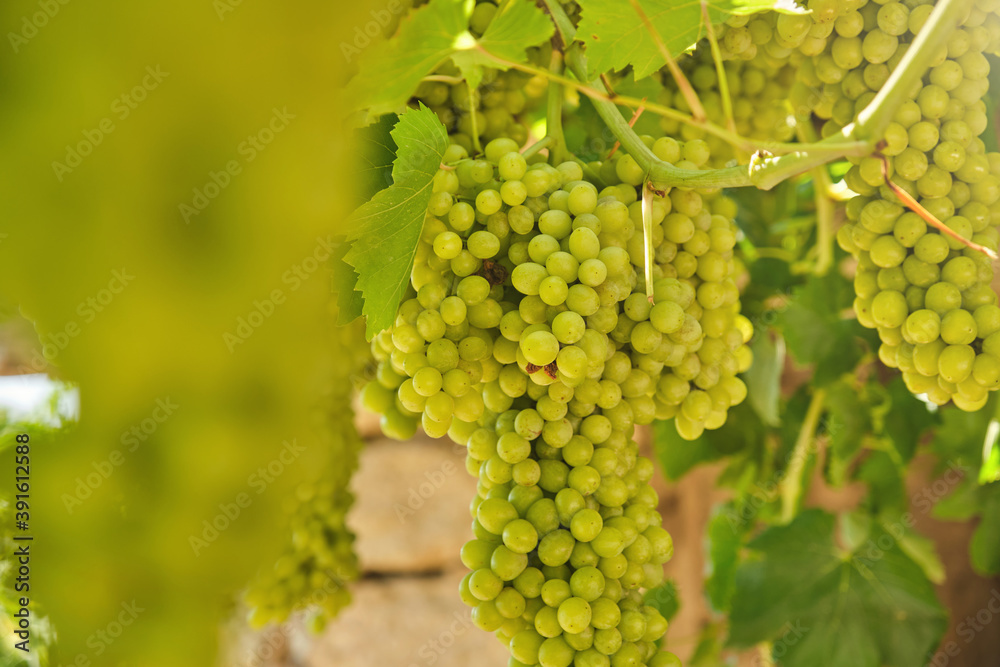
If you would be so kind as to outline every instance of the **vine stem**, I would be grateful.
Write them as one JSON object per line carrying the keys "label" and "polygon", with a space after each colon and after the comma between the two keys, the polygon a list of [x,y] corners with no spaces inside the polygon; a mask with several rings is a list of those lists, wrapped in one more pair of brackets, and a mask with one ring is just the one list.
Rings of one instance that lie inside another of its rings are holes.
{"label": "vine stem", "polygon": [[522,156],[526,159],[534,155],[548,146],[552,141],[552,136],[546,136],[529,146],[522,151]]}
{"label": "vine stem", "polygon": [[[562,162],[566,153],[566,147],[562,125],[562,113],[564,97],[564,90],[561,84],[554,81],[549,81],[546,121],[546,135],[552,139],[549,148],[550,163],[558,164]],[[550,67],[550,71],[561,73],[562,69],[562,57],[558,51],[553,50]]]}
{"label": "vine stem", "polygon": [[[810,145],[777,142],[757,141],[744,138],[710,122],[698,123],[689,115],[684,114],[661,104],[642,99],[609,92],[605,86],[588,85],[561,75],[555,74],[546,69],[511,61],[495,55],[478,46],[475,48],[483,55],[499,65],[554,81],[580,92],[592,99],[619,104],[634,110],[643,108],[664,117],[696,127],[725,141],[747,152],[753,152],[759,150],[778,155],[807,150],[816,154],[831,154],[831,160],[844,156],[868,156],[872,150],[872,146],[869,142],[851,141],[836,143],[828,140]],[[567,63],[572,57],[567,54]]]}
{"label": "vine stem", "polygon": [[[641,107],[636,110],[629,122],[630,127],[634,127],[635,124],[638,120],[645,108]],[[611,159],[617,150],[620,146],[620,142],[616,140],[616,141],[608,155],[606,159]]]}
{"label": "vine stem", "polygon": [[[476,110],[474,107],[470,109],[470,119],[472,134],[472,140],[474,149],[477,154],[482,153],[477,124]],[[466,83],[469,95],[470,103],[473,101],[477,91],[472,88],[471,84],[467,82]]]}
{"label": "vine stem", "polygon": [[886,184],[906,207],[919,215],[924,221],[944,234],[972,249],[984,254],[994,261],[998,259],[997,253],[993,250],[965,238],[939,220],[908,192],[893,182],[888,174],[888,161],[884,156],[880,156],[883,176]]}
{"label": "vine stem", "polygon": [[553,20],[560,37],[567,49],[575,37],[575,27],[557,0],[543,0],[544,4]]}
{"label": "vine stem", "polygon": [[798,434],[794,448],[790,456],[790,462],[784,476],[779,484],[779,489],[781,501],[781,522],[788,524],[794,517],[797,503],[802,491],[801,476],[808,458],[809,449],[813,441],[824,406],[826,398],[826,389],[816,389],[808,407],[805,418]]}
{"label": "vine stem", "polygon": [[[659,187],[675,186],[697,188],[740,187],[751,186],[768,190],[784,180],[843,157],[860,142],[870,154],[903,101],[910,98],[909,92],[919,83],[938,50],[971,7],[975,0],[940,0],[907,53],[884,87],[861,113],[857,121],[812,147],[778,157],[753,156],[748,165],[715,170],[697,171],[680,169],[658,159],[627,124],[613,101],[594,97],[593,102],[598,114],[641,167],[647,172],[649,180]],[[571,50],[567,55],[567,65],[580,80],[588,81],[586,65],[580,52]],[[815,149],[826,146],[831,150],[821,151]],[[654,112],[654,106],[646,104]]]}
{"label": "vine stem", "polygon": [[893,119],[896,110],[904,100],[912,99],[915,95],[911,95],[919,86],[922,78],[939,53],[941,47],[973,6],[975,0],[939,0],[924,25],[889,78],[866,108],[860,112],[852,130],[853,135],[862,139],[880,139]]}
{"label": "vine stem", "polygon": [[653,190],[647,181],[643,184],[642,195],[641,212],[644,240],[645,278],[645,290],[648,302],[652,304],[654,300],[653,275],[652,271],[654,256],[652,238],[653,227],[652,216],[652,210]]}
{"label": "vine stem", "polygon": [[702,15],[705,22],[707,37],[715,66],[717,75],[720,95],[727,127],[730,132],[736,133],[736,128],[731,97],[720,48],[717,41],[713,24],[709,12],[706,0],[701,0]]}
{"label": "vine stem", "polygon": [[813,273],[818,276],[823,276],[828,272],[833,263],[833,227],[836,208],[834,202],[828,195],[831,183],[828,171],[825,167],[818,167],[812,170],[815,203],[816,207],[817,249],[817,258]]}

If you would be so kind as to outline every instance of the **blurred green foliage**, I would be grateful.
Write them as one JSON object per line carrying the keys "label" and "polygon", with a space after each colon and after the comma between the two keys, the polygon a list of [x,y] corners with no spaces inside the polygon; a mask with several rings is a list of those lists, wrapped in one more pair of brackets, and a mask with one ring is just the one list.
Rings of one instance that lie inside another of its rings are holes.
{"label": "blurred green foliage", "polygon": [[[20,364],[19,372],[48,372],[79,384],[82,419],[70,435],[32,448],[32,598],[51,619],[59,637],[52,664],[210,664],[220,620],[230,613],[233,596],[281,548],[282,504],[291,486],[323,463],[315,401],[339,361],[329,353],[330,279],[324,260],[351,207],[356,158],[343,127],[340,93],[356,55],[391,16],[385,2],[265,4],[225,0],[198,3],[15,1],[0,8],[4,50],[0,62],[0,195],[6,212],[0,230],[0,300],[19,306],[43,343]],[[189,542],[243,492],[253,500],[197,555]],[[286,441],[305,448],[259,491],[250,477],[277,459]],[[122,608],[133,604],[142,610],[116,639],[101,639]],[[3,490],[9,492],[13,467],[8,449],[0,463]]]}

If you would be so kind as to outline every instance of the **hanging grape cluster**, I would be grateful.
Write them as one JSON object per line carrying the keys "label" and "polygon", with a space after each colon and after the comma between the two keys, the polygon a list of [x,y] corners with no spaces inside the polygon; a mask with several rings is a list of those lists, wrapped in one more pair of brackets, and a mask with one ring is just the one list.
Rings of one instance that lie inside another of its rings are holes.
{"label": "hanging grape cluster", "polygon": [[324,445],[330,453],[330,460],[320,479],[301,483],[286,503],[289,515],[289,536],[283,552],[274,564],[259,574],[249,587],[244,599],[251,611],[250,620],[253,627],[261,627],[270,622],[283,623],[293,611],[309,608],[309,625],[316,632],[350,603],[351,597],[346,585],[359,576],[359,565],[353,549],[354,535],[346,524],[346,516],[355,499],[348,487],[351,476],[356,469],[362,442],[354,425],[352,405],[354,378],[371,359],[357,326],[337,328],[332,335],[338,371],[330,380],[328,393],[324,398],[324,422],[318,429],[324,436]]}
{"label": "hanging grape cluster", "polygon": [[[650,461],[638,455],[633,426],[674,416],[680,433],[689,439],[724,422],[728,408],[746,398],[746,387],[735,374],[749,366],[750,323],[739,314],[739,293],[733,278],[734,204],[719,194],[682,189],[650,193],[651,299],[647,295],[641,188],[644,176],[633,159],[623,154],[600,166],[596,178],[575,161],[552,166],[539,159],[526,160],[512,139],[493,139],[481,159],[471,159],[462,145],[451,145],[437,176],[411,278],[412,296],[401,304],[395,325],[373,339],[378,378],[362,391],[363,404],[382,414],[383,431],[396,438],[412,437],[419,423],[431,436],[448,435],[468,447],[467,468],[480,482],[472,507],[474,536],[462,552],[470,573],[462,584],[462,598],[474,608],[474,621],[507,642],[514,658],[525,664],[569,665],[579,653],[598,665],[608,655],[652,665],[673,664],[654,649],[667,624],[656,610],[643,604],[640,589],[659,585],[672,542],[660,523]],[[707,143],[647,138],[652,150],[663,158],[694,169],[710,161]]]}
{"label": "hanging grape cluster", "polygon": [[[1000,309],[992,287],[993,269],[989,256],[962,243],[962,238],[995,251],[999,244],[996,226],[1000,221],[1000,153],[988,152],[980,136],[988,125],[983,98],[988,89],[989,62],[983,53],[995,52],[1000,42],[998,2],[978,2],[936,57],[920,86],[904,101],[886,131],[879,154],[855,160],[844,180],[857,195],[847,204],[848,223],[837,232],[841,246],[858,257],[855,310],[862,325],[878,329],[882,343],[878,354],[886,365],[900,369],[909,389],[940,405],[951,401],[964,410],[974,411],[984,406],[989,392],[1000,386],[1000,334]],[[854,120],[888,79],[934,8],[928,3],[858,3],[835,22],[835,33],[823,54],[798,70],[801,83],[821,92],[813,112],[824,121],[823,134],[829,136]],[[897,196],[886,179],[905,191],[960,239],[940,232]]]}

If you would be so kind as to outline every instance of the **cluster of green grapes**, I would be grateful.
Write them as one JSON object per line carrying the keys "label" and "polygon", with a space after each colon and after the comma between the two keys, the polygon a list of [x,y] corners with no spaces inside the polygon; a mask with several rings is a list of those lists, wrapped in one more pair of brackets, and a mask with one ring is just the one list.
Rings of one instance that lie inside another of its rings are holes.
{"label": "cluster of green grapes", "polygon": [[[476,90],[471,90],[456,67],[451,62],[441,65],[430,80],[422,82],[413,97],[413,104],[421,103],[432,109],[448,130],[452,142],[461,146],[469,152],[474,152],[474,136],[481,146],[496,138],[506,137],[522,144],[528,139],[528,128],[523,119],[526,112],[536,106],[545,93],[547,83],[517,70],[502,71],[491,69],[485,69],[483,79]],[[498,10],[498,6],[488,0],[480,0],[471,13],[469,21],[469,32],[478,38],[484,33]],[[548,67],[552,52],[551,45],[547,43],[528,50],[528,60],[540,67]]]}
{"label": "cluster of green grapes", "polygon": [[[369,405],[383,416],[383,430],[399,438],[411,436],[419,420],[427,433],[442,437],[454,423],[475,423],[485,409],[500,414],[532,386],[564,385],[569,390],[566,402],[583,418],[598,406],[605,411],[618,410],[640,425],[675,416],[680,434],[691,439],[724,423],[727,409],[745,398],[746,387],[735,375],[749,366],[752,326],[739,312],[739,292],[734,280],[735,206],[726,197],[679,188],[651,196],[652,291],[645,285],[645,242],[638,191],[644,175],[635,160],[625,154],[596,167],[603,189],[584,179],[583,165],[570,161],[553,168],[542,161],[528,165],[512,140],[500,138],[487,145],[486,159],[469,160],[463,147],[454,145],[445,154],[445,163],[458,165],[438,172],[411,278],[414,296],[401,304],[394,328],[377,335],[372,345],[379,364],[377,380],[363,391]],[[654,154],[693,170],[709,161],[706,143],[646,138]]]}
{"label": "cluster of green grapes", "polygon": [[[509,137],[520,143],[525,143],[529,131],[522,119],[524,112],[541,99],[545,86],[532,80],[530,76],[515,70],[503,72],[496,70],[486,70],[483,81],[477,90],[473,91],[464,83],[456,84],[435,80],[422,82],[414,97],[414,103],[423,103],[434,111],[448,130],[451,141],[470,151],[474,150],[473,135],[478,136],[480,143],[484,144],[496,138]],[[450,64],[441,68],[439,73],[445,76],[459,76]]]}
{"label": "cluster of green grapes", "polygon": [[[777,59],[763,54],[750,59],[727,62],[724,69],[731,98],[734,128],[739,136],[754,140],[787,142],[795,139],[795,128],[788,100],[788,92],[795,82],[796,70],[786,59]],[[681,67],[697,93],[709,121],[721,127],[727,126],[717,72],[710,50],[704,44],[692,56],[681,61]],[[714,166],[723,166],[740,156],[729,142],[694,125],[669,118],[661,118],[660,128],[669,136],[679,136],[688,141],[702,139],[709,145]],[[668,71],[661,72],[666,92],[662,101],[676,109],[690,113],[690,107]]]}
{"label": "cluster of green grapes", "polygon": [[[952,400],[961,410],[977,410],[986,402],[988,392],[1000,387],[1000,313],[992,286],[993,270],[989,257],[928,225],[918,213],[908,209],[886,183],[885,174],[960,237],[996,251],[998,244],[996,225],[1000,222],[1000,154],[988,153],[980,136],[987,126],[986,106],[982,99],[988,88],[989,62],[983,53],[995,51],[1000,43],[1000,17],[996,0],[979,1],[941,50],[921,84],[902,105],[885,133],[881,155],[855,159],[844,180],[857,195],[846,204],[848,223],[837,232],[840,245],[858,257],[855,310],[862,325],[878,329],[882,343],[878,354],[886,365],[900,369],[910,390],[940,405]],[[799,72],[803,84],[823,91],[813,112],[824,121],[823,134],[828,136],[854,120],[881,88],[932,11],[932,3],[871,2],[843,15],[835,22],[835,34],[822,54]]]}
{"label": "cluster of green grapes", "polygon": [[[673,416],[682,436],[691,439],[724,423],[728,408],[744,400],[747,388],[736,375],[750,364],[751,323],[739,314],[739,293],[733,278],[734,204],[717,193],[682,189],[650,193],[652,299],[647,297],[641,188],[644,174],[634,159],[624,153],[605,163],[548,165],[540,156],[526,161],[514,140],[503,138],[487,143],[484,158],[470,159],[463,145],[450,146],[438,171],[411,277],[412,296],[401,304],[394,327],[374,337],[377,377],[362,390],[362,404],[381,415],[383,432],[398,439],[412,437],[419,422],[429,436],[448,436],[467,447],[467,468],[480,482],[472,506],[474,538],[461,553],[471,571],[460,588],[478,626],[495,633],[510,647],[513,665],[675,665],[676,657],[655,651],[667,623],[655,609],[643,604],[640,588],[658,586],[673,543],[660,525],[651,461],[638,455],[633,426]],[[707,143],[646,138],[659,157],[694,170],[710,161]]]}
{"label": "cluster of green grapes", "polygon": [[718,29],[718,41],[723,61],[738,60],[750,61],[763,58],[774,64],[792,61],[796,65],[801,57],[815,57],[822,53],[837,21],[845,14],[859,7],[864,0],[809,0],[802,4],[810,13],[767,12],[731,17]]}
{"label": "cluster of green grapes", "polygon": [[356,325],[339,328],[333,333],[338,371],[329,383],[329,394],[325,397],[321,431],[328,441],[324,443],[330,453],[329,463],[319,481],[301,483],[286,503],[289,514],[289,540],[274,566],[258,575],[248,588],[244,599],[251,611],[250,624],[258,629],[270,622],[283,623],[293,611],[307,608],[310,612],[308,622],[312,630],[318,632],[350,602],[351,596],[345,585],[359,576],[359,567],[353,548],[354,536],[346,524],[346,515],[355,500],[348,488],[351,476],[355,470],[362,443],[355,427],[352,403],[354,384],[352,380],[370,360],[362,331]]}
{"label": "cluster of green grapes", "polygon": [[[844,14],[852,11],[861,1],[812,0],[806,4],[811,14],[769,12],[731,16],[717,28],[717,40],[728,86],[736,134],[746,139],[776,142],[789,142],[795,139],[796,128],[795,119],[799,109],[793,107],[789,94],[795,83],[800,66],[823,52],[836,24]],[[691,55],[682,59],[679,64],[697,93],[709,120],[720,127],[727,125],[714,57],[706,38]],[[661,119],[661,127],[669,136],[679,136],[686,140],[703,139],[709,143],[716,167],[735,159],[745,161],[728,142],[695,126],[672,119]],[[664,102],[681,111],[692,112],[669,70],[665,69],[660,73],[666,90]]]}

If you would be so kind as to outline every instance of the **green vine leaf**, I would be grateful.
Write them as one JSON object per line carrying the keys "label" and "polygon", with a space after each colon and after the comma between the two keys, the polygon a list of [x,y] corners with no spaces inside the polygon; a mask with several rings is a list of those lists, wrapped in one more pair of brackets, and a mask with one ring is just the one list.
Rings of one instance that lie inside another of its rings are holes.
{"label": "green vine leaf", "polygon": [[983,462],[984,445],[987,439],[990,423],[997,409],[997,400],[994,394],[982,409],[971,413],[949,406],[940,410],[941,424],[934,432],[934,438],[931,443],[930,448],[944,463],[970,467],[978,470]]}
{"label": "green vine leaf", "polygon": [[872,431],[871,417],[868,397],[861,395],[857,389],[845,382],[836,382],[828,388],[826,403],[828,414],[826,426],[830,437],[828,477],[834,486],[841,486],[847,481],[849,469],[855,457],[861,450],[864,443],[864,437]]}
{"label": "green vine leaf", "polygon": [[391,173],[397,147],[391,135],[392,129],[398,121],[397,114],[386,114],[375,123],[356,132],[357,149],[359,156],[360,167],[357,171],[359,205],[369,200],[381,190],[392,184]]}
{"label": "green vine leaf", "polygon": [[380,192],[354,212],[348,222],[353,245],[344,258],[358,273],[356,288],[364,298],[363,312],[367,319],[366,332],[369,338],[392,325],[400,302],[409,282],[409,276],[432,190],[432,181],[449,142],[447,132],[433,111],[422,105],[419,110],[409,110],[402,114],[391,134],[399,150],[392,171],[393,184]]}
{"label": "green vine leaf", "polygon": [[345,238],[341,236],[331,259],[332,265],[333,290],[336,296],[337,306],[337,325],[344,325],[349,324],[363,315],[364,301],[361,293],[355,289],[358,277],[351,265],[346,262],[345,256],[350,247]]}
{"label": "green vine leaf", "polygon": [[850,282],[833,270],[823,277],[812,277],[802,286],[795,289],[786,310],[779,315],[776,325],[783,333],[790,353],[799,364],[815,366],[815,386],[822,386],[831,382],[855,368],[863,353],[856,337],[866,335],[855,319],[843,319],[842,311],[852,307],[855,292]]}
{"label": "green vine leaf", "polygon": [[656,455],[668,480],[678,480],[697,465],[725,458],[747,450],[759,448],[764,438],[764,429],[749,403],[745,402],[734,406],[727,421],[718,430],[706,430],[700,437],[693,441],[687,441],[680,437],[672,420],[657,421],[654,425],[655,433],[654,444]]}
{"label": "green vine leaf", "polygon": [[[588,66],[594,76],[607,71],[620,71],[631,64],[637,80],[646,77],[662,68],[666,64],[649,29],[640,19],[636,10],[628,0],[579,0],[582,11],[577,37],[587,46]],[[637,0],[639,4],[672,56],[676,57],[690,49],[706,34],[700,3],[696,0]],[[708,0],[709,15],[715,25],[734,15],[745,15],[772,9],[788,13],[802,13],[801,9],[786,0]]]}
{"label": "green vine leaf", "polygon": [[748,647],[762,641],[771,641],[784,667],[870,667],[923,664],[928,652],[936,646],[947,627],[947,616],[923,570],[899,547],[899,537],[876,525],[867,540],[851,552],[844,554],[834,542],[834,516],[819,510],[806,510],[789,525],[770,528],[749,544],[752,556],[738,568],[729,642],[733,647]]}
{"label": "green vine leaf", "polygon": [[743,376],[747,385],[749,402],[765,425],[774,426],[780,424],[779,405],[781,393],[781,379],[785,358],[785,340],[779,336],[772,338],[766,331],[754,337],[750,344],[753,353],[754,363]]}
{"label": "green vine leaf", "polygon": [[521,61],[525,59],[526,50],[549,39],[554,32],[554,25],[542,10],[527,0],[518,0],[507,3],[495,14],[486,31],[478,41],[478,47],[488,53],[473,49],[466,49],[453,54],[452,59],[472,87],[477,87],[482,79],[482,68],[487,66],[507,70],[506,66],[500,65],[490,55],[509,61]]}
{"label": "green vine leaf", "polygon": [[360,121],[365,124],[384,114],[396,111],[403,107],[425,77],[450,58],[474,88],[481,82],[483,65],[506,70],[490,56],[517,61],[524,60],[527,49],[547,40],[553,33],[554,27],[543,12],[528,0],[510,0],[494,17],[481,39],[477,40],[468,30],[468,20],[475,5],[472,0],[431,0],[428,4],[412,12],[401,24],[396,35],[389,40],[370,47],[359,59],[359,71],[345,89],[345,99],[352,100],[353,110],[367,112]]}
{"label": "green vine leaf", "polygon": [[402,107],[419,85],[422,78],[431,72],[452,53],[456,39],[466,31],[471,1],[459,2],[452,0],[432,0],[426,5],[416,10],[402,20],[397,32],[390,40],[370,47],[359,58],[359,71],[345,89],[344,99],[352,101],[355,110],[367,109],[366,123],[384,114],[396,111]]}
{"label": "green vine leaf", "polygon": [[890,439],[903,462],[907,463],[913,458],[923,433],[936,422],[936,413],[929,412],[927,404],[914,396],[906,387],[901,377],[897,377],[888,383],[887,389],[890,403],[883,419],[884,434]]}
{"label": "green vine leaf", "polygon": [[[355,131],[355,138],[360,167],[357,172],[357,205],[361,205],[392,184],[392,170],[397,147],[390,133],[398,120],[397,114],[386,114],[375,123]],[[354,289],[358,276],[344,258],[350,247],[341,236],[332,260],[333,268],[333,289],[336,294],[338,308],[337,315],[337,324],[347,324],[362,316],[364,303],[361,293]]]}
{"label": "green vine leaf", "polygon": [[993,483],[983,487],[982,492],[984,498],[982,506],[980,522],[973,535],[969,548],[970,556],[974,569],[983,576],[991,576],[1000,573],[1000,483]]}
{"label": "green vine leaf", "polygon": [[740,550],[745,532],[752,526],[752,517],[740,516],[731,504],[726,504],[719,507],[707,526],[707,544],[709,560],[709,574],[705,582],[706,595],[716,611],[724,613],[729,610],[734,592],[735,580]]}

